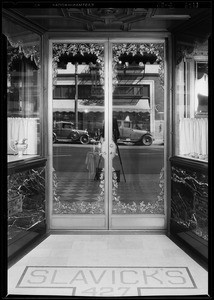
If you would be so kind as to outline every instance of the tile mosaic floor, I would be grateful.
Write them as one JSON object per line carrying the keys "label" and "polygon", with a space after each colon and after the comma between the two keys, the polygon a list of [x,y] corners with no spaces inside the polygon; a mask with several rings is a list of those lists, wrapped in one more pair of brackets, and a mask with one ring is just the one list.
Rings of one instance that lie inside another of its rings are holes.
{"label": "tile mosaic floor", "polygon": [[[68,201],[72,202],[79,201],[87,201],[92,202],[97,200],[100,193],[99,181],[95,181],[92,179],[88,179],[88,175],[86,173],[82,172],[80,177],[79,174],[74,172],[57,172],[57,178],[58,182],[57,189],[57,195],[59,195],[61,201]],[[121,174],[121,180],[118,184],[117,193],[120,197],[121,201],[126,203],[130,202],[130,199],[133,199],[133,194],[134,196],[136,204],[142,201],[153,203],[157,198],[160,192],[159,181],[159,174],[148,174],[135,177],[131,176],[130,177],[128,173],[125,183],[123,179]]]}
{"label": "tile mosaic floor", "polygon": [[118,296],[179,295],[208,295],[208,272],[197,263],[177,246],[165,235],[133,234],[84,234],[80,235],[71,233],[64,235],[51,235],[15,264],[8,271],[8,293],[18,295],[65,295],[70,296],[74,295],[79,296]]}

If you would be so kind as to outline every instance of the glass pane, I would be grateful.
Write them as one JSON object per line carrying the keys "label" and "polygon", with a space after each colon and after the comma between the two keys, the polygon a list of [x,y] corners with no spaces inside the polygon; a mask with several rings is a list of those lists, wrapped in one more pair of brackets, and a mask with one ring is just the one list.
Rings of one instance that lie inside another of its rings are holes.
{"label": "glass pane", "polygon": [[164,160],[164,94],[162,78],[163,78],[163,44],[113,44],[113,135],[117,150],[117,154],[113,159],[113,205],[112,214],[164,214],[164,176],[163,172]]}
{"label": "glass pane", "polygon": [[7,52],[7,122],[8,144],[7,146],[8,162],[20,160],[40,155],[40,114],[41,92],[41,74],[40,55],[41,39],[39,35],[3,17],[3,39],[6,44]]}
{"label": "glass pane", "polygon": [[175,116],[175,154],[178,155],[197,160],[208,161],[208,40],[203,44],[191,45],[179,42],[177,44],[177,50],[176,70],[176,80]]}
{"label": "glass pane", "polygon": [[53,152],[54,182],[53,186],[54,190],[53,214],[104,214],[104,182],[102,172],[104,162],[100,154],[101,148],[99,141],[103,126],[104,118],[104,45],[98,44],[54,44],[53,51],[53,61],[56,62],[53,70],[54,78],[53,107]]}
{"label": "glass pane", "polygon": [[3,17],[2,22],[2,47],[4,60],[3,67],[5,64],[7,75],[5,84],[7,94],[5,98],[7,102],[7,125],[7,157],[8,161],[7,180],[7,203],[8,241],[8,257],[13,258],[18,252],[23,247],[33,239],[44,233],[46,225],[45,216],[45,167],[34,165],[33,169],[26,165],[23,160],[36,157],[41,154],[40,135],[40,131],[41,77],[40,51],[41,39],[39,35],[22,26],[8,19]]}

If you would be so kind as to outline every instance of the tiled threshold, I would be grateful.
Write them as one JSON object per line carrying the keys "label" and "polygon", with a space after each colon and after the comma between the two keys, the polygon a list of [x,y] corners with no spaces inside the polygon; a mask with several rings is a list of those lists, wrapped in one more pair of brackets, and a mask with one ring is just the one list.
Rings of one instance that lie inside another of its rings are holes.
{"label": "tiled threshold", "polygon": [[134,232],[129,234],[124,232],[115,234],[86,234],[75,234],[71,233],[63,234],[53,234],[48,237],[16,263],[8,269],[8,295],[44,295],[51,296],[55,295],[66,296],[106,297],[113,296],[121,297],[130,296],[149,296],[156,295],[160,296],[181,295],[208,295],[208,272],[174,243],[165,234],[141,234]]}

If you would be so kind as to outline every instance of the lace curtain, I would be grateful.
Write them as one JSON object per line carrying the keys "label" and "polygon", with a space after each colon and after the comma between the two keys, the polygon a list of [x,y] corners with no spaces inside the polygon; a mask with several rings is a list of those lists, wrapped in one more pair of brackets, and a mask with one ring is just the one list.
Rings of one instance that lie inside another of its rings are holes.
{"label": "lace curtain", "polygon": [[[40,58],[40,50],[41,39],[39,35],[35,33],[34,33],[30,30],[28,30],[14,22],[8,19],[3,17],[2,19],[2,23],[3,33],[7,38],[7,39],[10,44],[14,49],[18,49],[18,55],[24,55],[24,57],[29,58],[32,60],[39,69],[41,65]],[[12,51],[11,52],[10,59],[12,63],[12,61],[17,58],[17,53]]]}
{"label": "lace curtain", "polygon": [[186,155],[192,157],[201,159],[206,160],[208,159],[208,119],[206,118],[184,118],[180,120],[179,128],[180,142],[180,152],[179,150],[180,155]]}
{"label": "lace curtain", "polygon": [[18,140],[27,139],[26,143],[28,144],[28,148],[26,149],[25,154],[29,154],[34,155],[38,154],[37,147],[38,140],[37,142],[38,137],[37,136],[38,118],[21,118],[11,117],[13,118],[8,118],[8,125],[7,134],[8,134],[7,138],[8,142],[7,149],[8,154],[14,154],[14,152],[10,147],[12,141]]}

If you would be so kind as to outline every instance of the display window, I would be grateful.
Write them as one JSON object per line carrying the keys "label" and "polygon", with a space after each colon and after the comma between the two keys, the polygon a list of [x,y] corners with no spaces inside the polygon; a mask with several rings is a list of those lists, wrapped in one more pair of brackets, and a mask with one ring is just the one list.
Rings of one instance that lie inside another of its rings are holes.
{"label": "display window", "polygon": [[175,155],[176,155],[196,160],[208,161],[208,93],[209,89],[208,82],[208,40],[202,44],[197,43],[193,45],[177,41],[176,48],[175,82],[174,124],[174,137]]}
{"label": "display window", "polygon": [[3,39],[6,44],[7,52],[7,146],[8,162],[17,161],[41,155],[41,122],[40,118],[41,96],[41,63],[40,59],[41,45],[41,36],[6,18],[3,18]]}

